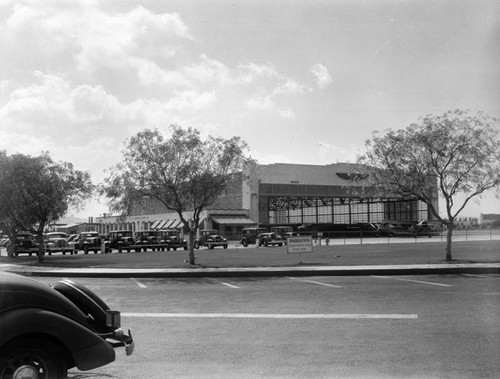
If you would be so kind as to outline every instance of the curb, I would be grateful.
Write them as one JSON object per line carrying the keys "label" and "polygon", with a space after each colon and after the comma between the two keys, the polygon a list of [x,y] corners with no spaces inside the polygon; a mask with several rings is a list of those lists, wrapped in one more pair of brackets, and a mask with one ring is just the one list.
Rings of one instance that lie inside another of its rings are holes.
{"label": "curb", "polygon": [[60,269],[29,269],[25,267],[12,265],[8,267],[3,267],[3,271],[9,272],[26,276],[55,277],[84,277],[115,278],[132,277],[143,278],[147,277],[156,278],[177,278],[232,277],[272,277],[295,276],[352,276],[375,275],[426,275],[459,274],[500,274],[500,263],[479,263],[472,264],[394,265],[348,266],[329,266],[325,267],[303,266],[291,267],[215,268],[162,269],[124,269],[102,268]]}

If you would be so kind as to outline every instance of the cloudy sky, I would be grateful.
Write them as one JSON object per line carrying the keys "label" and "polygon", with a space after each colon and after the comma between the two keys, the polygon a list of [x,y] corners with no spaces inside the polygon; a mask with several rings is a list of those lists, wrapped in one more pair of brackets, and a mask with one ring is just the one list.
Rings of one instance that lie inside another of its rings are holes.
{"label": "cloudy sky", "polygon": [[[72,162],[77,169],[89,171],[95,184],[104,180],[104,170],[118,162],[124,140],[147,127],[167,131],[170,124],[195,127],[202,133],[228,138],[238,134],[248,143],[253,157],[263,164],[280,163],[324,164],[355,160],[374,130],[404,128],[426,114],[441,114],[450,109],[480,110],[500,118],[500,1],[492,1],[286,0],[149,0],[74,0],[0,0],[0,149],[12,154],[18,152],[35,156],[46,150],[56,160]],[[490,196],[479,204],[473,204],[463,215],[477,216],[481,213],[500,213],[500,202]],[[105,203],[91,202],[85,210],[74,214],[85,217],[106,213]]]}

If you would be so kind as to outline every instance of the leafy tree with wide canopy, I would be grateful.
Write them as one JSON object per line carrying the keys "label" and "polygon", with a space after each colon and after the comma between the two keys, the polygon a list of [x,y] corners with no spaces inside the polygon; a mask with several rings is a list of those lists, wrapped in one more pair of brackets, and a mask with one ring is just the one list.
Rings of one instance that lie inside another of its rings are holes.
{"label": "leafy tree with wide canopy", "polygon": [[[62,162],[58,163],[53,161],[47,153],[34,157],[18,154],[9,157],[3,152],[0,159],[2,184],[0,184],[0,209],[5,210],[2,216],[3,223],[8,224],[16,230],[24,230],[36,234],[39,246],[38,261],[43,262],[45,252],[43,240],[43,234],[47,226],[64,216],[70,207],[77,208],[92,195],[94,187],[89,173],[73,169],[72,163]],[[11,239],[10,247],[15,242]],[[10,249],[9,254],[13,254]]]}
{"label": "leafy tree with wide canopy", "polygon": [[158,129],[141,131],[125,142],[122,162],[109,169],[109,173],[99,191],[109,199],[110,210],[125,215],[130,214],[133,209],[139,206],[146,200],[153,200],[160,203],[165,209],[177,213],[184,227],[189,233],[189,263],[195,265],[194,241],[200,221],[201,212],[211,205],[226,191],[231,180],[237,175],[241,175],[243,166],[252,160],[246,156],[247,145],[238,137],[226,139],[209,136],[203,140],[198,130],[191,128],[185,129],[177,125],[170,125],[171,137],[165,138]]}
{"label": "leafy tree with wide canopy", "polygon": [[[397,130],[389,130],[384,134],[375,131],[372,139],[366,142],[367,152],[359,159],[359,163],[370,166],[374,168],[370,178],[370,185],[387,193],[420,200],[427,204],[434,217],[447,227],[446,261],[452,261],[451,249],[453,228],[458,215],[473,198],[479,197],[485,192],[500,185],[500,149],[499,130],[497,120],[481,112],[472,114],[468,111],[454,110],[439,116],[427,115],[405,129]],[[435,205],[438,195],[444,200],[445,216],[441,216]]]}

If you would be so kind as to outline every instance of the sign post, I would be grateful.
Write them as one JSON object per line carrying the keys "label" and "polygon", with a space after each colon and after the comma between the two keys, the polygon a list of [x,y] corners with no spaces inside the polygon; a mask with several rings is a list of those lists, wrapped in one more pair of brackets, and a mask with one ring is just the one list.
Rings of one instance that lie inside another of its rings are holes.
{"label": "sign post", "polygon": [[313,253],[312,236],[292,236],[287,238],[287,254],[295,253],[299,253],[300,264],[302,264],[302,260],[301,255],[303,253]]}

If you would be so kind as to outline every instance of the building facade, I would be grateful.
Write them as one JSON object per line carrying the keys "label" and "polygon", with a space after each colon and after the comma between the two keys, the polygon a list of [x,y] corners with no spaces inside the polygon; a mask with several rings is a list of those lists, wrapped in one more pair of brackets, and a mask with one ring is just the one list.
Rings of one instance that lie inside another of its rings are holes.
{"label": "building facade", "polygon": [[[306,225],[311,227],[320,226],[353,224],[363,222],[380,223],[386,221],[419,221],[433,219],[426,204],[413,199],[404,199],[384,194],[375,194],[368,186],[368,174],[359,173],[357,165],[346,163],[324,165],[278,164],[250,166],[238,177],[231,182],[227,193],[202,214],[202,223],[199,229],[216,229],[221,234],[236,240],[244,227],[257,226],[289,225],[296,228]],[[176,213],[166,212],[159,205],[151,202],[141,207],[133,214],[124,219],[112,216],[107,216],[95,218],[101,233],[119,229],[138,230],[182,227],[179,217]],[[189,220],[190,214],[186,213],[184,217]],[[435,206],[437,210],[437,195]]]}

